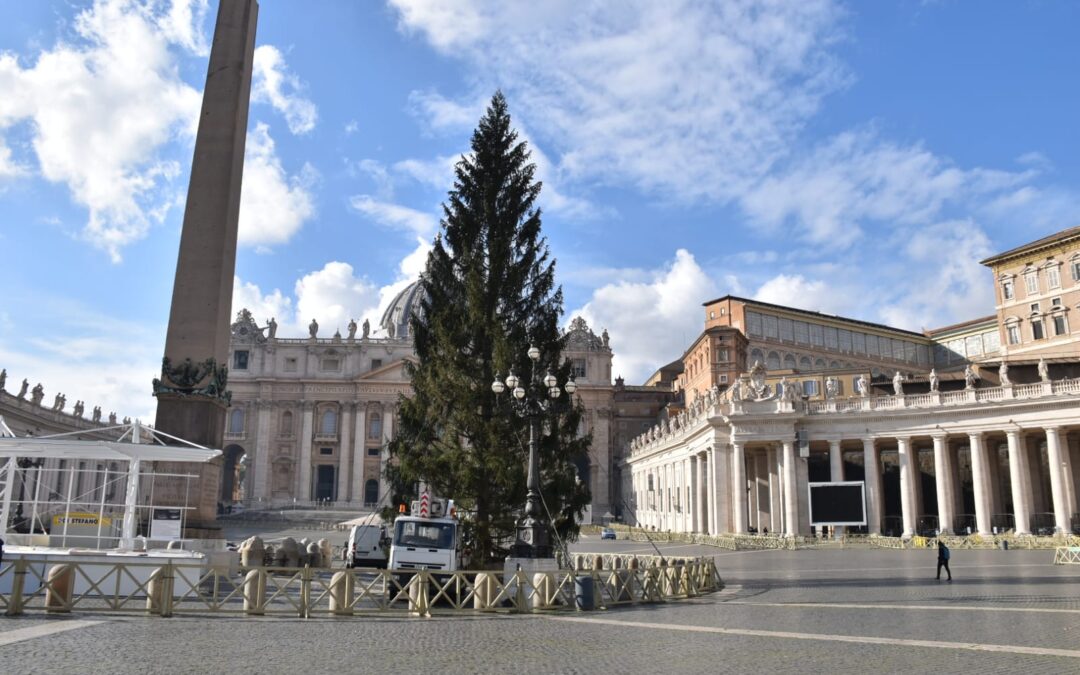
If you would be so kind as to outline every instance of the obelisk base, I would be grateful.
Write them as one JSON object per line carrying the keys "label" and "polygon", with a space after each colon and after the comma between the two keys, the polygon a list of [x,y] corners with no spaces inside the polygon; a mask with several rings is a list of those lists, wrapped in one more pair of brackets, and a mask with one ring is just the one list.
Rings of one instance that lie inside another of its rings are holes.
{"label": "obelisk base", "polygon": [[[161,477],[156,479],[154,485],[154,503],[163,506],[173,505],[195,507],[185,513],[185,538],[221,538],[220,527],[216,523],[223,459],[219,457],[204,464],[169,462],[157,462],[155,468],[156,473],[195,475],[199,478]],[[209,448],[218,448],[224,435],[226,409],[220,401],[195,396],[177,397],[159,394],[155,429]]]}

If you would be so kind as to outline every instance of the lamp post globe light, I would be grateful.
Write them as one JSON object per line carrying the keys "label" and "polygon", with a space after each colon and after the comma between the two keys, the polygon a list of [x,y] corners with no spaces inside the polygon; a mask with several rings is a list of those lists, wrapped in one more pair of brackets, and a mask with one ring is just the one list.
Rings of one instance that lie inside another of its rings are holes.
{"label": "lamp post globe light", "polygon": [[542,380],[539,376],[538,364],[541,354],[537,347],[531,345],[527,353],[530,359],[531,376],[527,381],[519,378],[511,371],[503,382],[497,373],[491,387],[498,400],[503,392],[509,391],[512,397],[504,404],[512,413],[527,420],[529,425],[529,451],[527,481],[527,495],[523,517],[518,521],[515,542],[511,550],[511,558],[553,558],[548,532],[548,524],[544,516],[540,495],[538,446],[539,424],[544,416],[564,412],[570,409],[573,395],[577,387],[572,375],[561,388],[556,377],[549,369]]}

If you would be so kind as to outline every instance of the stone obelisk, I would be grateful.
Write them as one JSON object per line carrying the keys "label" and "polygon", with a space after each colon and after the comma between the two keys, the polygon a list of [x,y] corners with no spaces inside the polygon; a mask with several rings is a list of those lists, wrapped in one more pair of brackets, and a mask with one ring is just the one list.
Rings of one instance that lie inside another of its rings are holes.
{"label": "stone obelisk", "polygon": [[[156,429],[208,447],[222,448],[229,395],[226,391],[232,295],[240,201],[258,7],[257,0],[220,0],[200,115],[180,243],[161,377],[153,381],[157,402]],[[186,514],[187,536],[213,536],[221,468],[220,461],[206,465],[158,463],[158,473],[200,473],[199,479],[190,483],[185,479],[156,479],[155,503],[197,506]]]}

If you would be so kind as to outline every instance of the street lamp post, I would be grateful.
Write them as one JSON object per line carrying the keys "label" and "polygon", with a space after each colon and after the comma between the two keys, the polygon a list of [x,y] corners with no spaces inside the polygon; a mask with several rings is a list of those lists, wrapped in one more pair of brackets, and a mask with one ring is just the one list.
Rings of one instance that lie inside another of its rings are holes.
{"label": "street lamp post", "polygon": [[511,395],[509,406],[514,413],[529,421],[529,455],[527,475],[527,493],[524,515],[518,522],[515,543],[510,551],[513,558],[553,558],[548,535],[548,524],[543,514],[540,495],[538,450],[538,425],[543,416],[568,410],[570,405],[569,400],[562,400],[564,390],[568,399],[572,397],[577,387],[572,375],[561,388],[554,374],[549,370],[544,378],[540,380],[537,368],[541,350],[532,345],[527,353],[531,361],[529,381],[520,380],[512,371],[503,382],[498,374],[490,387],[497,397],[508,389]]}

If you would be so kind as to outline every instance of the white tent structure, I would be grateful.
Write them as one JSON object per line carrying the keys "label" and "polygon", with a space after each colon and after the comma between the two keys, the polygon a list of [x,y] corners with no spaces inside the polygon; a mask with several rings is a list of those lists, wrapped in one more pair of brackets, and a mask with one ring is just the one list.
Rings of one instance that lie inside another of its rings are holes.
{"label": "white tent structure", "polygon": [[[106,509],[123,511],[123,521],[120,548],[133,548],[138,508],[155,509],[153,502],[140,505],[140,479],[157,476],[195,478],[184,474],[155,474],[144,469],[145,462],[207,462],[222,454],[221,450],[207,448],[150,428],[138,422],[99,429],[94,431],[116,434],[116,440],[80,440],[75,436],[87,434],[81,431],[38,437],[16,437],[0,416],[0,530],[7,531],[11,520],[13,501],[21,513],[29,506],[31,531],[37,526],[39,510],[63,510],[63,536],[65,540],[72,511],[85,509],[89,503],[87,494],[94,496],[93,505],[100,508],[99,533]],[[123,503],[107,501],[107,486],[111,469],[105,468],[103,477],[95,477],[94,486],[85,493],[76,494],[76,472],[99,473],[81,467],[90,462],[106,462],[108,466],[125,467],[111,470],[112,482],[124,481]],[[42,466],[57,476],[55,483],[66,488],[63,493],[44,484]],[[20,496],[16,499],[16,479],[20,479]],[[45,499],[40,498],[43,488],[46,492]],[[185,504],[181,511],[192,509]],[[174,504],[167,507],[176,510]]]}

